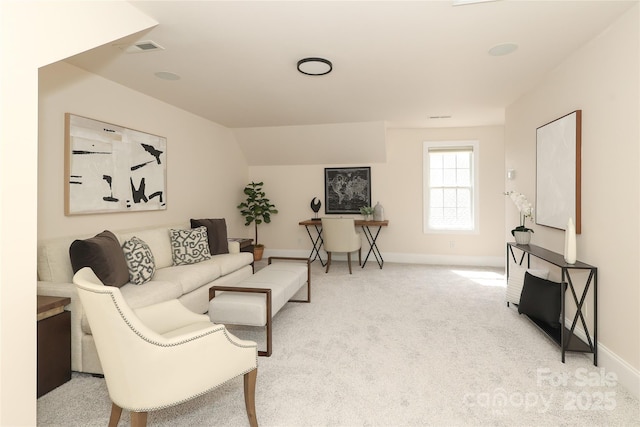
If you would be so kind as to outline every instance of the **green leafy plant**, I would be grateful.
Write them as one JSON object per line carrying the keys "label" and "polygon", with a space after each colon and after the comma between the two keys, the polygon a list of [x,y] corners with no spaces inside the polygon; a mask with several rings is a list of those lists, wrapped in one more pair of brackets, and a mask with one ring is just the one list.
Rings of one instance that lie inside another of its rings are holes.
{"label": "green leafy plant", "polygon": [[370,206],[362,206],[364,207],[360,207],[360,213],[365,216],[370,215],[372,215],[374,212],[374,208]]}
{"label": "green leafy plant", "polygon": [[255,231],[255,246],[262,246],[258,241],[258,225],[262,223],[271,223],[271,215],[279,212],[266,196],[266,193],[262,190],[263,182],[256,183],[251,181],[243,190],[246,196],[246,200],[237,206],[245,220],[245,227],[254,223]]}
{"label": "green leafy plant", "polygon": [[518,209],[520,214],[520,225],[511,230],[511,234],[515,237],[515,232],[525,232],[529,231],[534,234],[534,230],[530,229],[525,226],[525,221],[527,217],[533,222],[533,209],[532,205],[523,194],[515,191],[510,191],[503,193],[509,196],[514,203]]}

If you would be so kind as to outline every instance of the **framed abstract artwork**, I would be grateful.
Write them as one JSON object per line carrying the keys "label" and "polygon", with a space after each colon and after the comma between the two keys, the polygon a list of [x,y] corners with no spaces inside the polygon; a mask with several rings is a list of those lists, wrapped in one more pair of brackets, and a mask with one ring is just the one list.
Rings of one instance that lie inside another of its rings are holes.
{"label": "framed abstract artwork", "polygon": [[66,152],[65,165],[65,215],[158,210],[166,210],[166,138],[71,114],[65,113],[65,148]]}
{"label": "framed abstract artwork", "polygon": [[568,114],[538,128],[536,132],[536,212],[535,219],[537,224],[563,230],[566,229],[569,218],[573,218],[575,225],[576,233],[581,233],[581,126],[582,118],[580,109]]}
{"label": "framed abstract artwork", "polygon": [[324,168],[326,214],[360,214],[360,207],[367,206],[371,206],[371,174],[370,167],[351,167],[347,168]]}

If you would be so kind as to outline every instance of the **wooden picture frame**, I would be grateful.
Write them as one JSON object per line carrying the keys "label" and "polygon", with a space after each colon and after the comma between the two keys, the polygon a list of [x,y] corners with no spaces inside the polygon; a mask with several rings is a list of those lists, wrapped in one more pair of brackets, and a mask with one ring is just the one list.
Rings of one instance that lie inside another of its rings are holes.
{"label": "wooden picture frame", "polygon": [[362,206],[371,206],[371,172],[370,167],[346,167],[342,168],[324,168],[326,214],[359,214]]}
{"label": "wooden picture frame", "polygon": [[72,114],[65,113],[65,215],[158,210],[163,210],[167,208],[166,191],[166,138],[91,119]]}
{"label": "wooden picture frame", "polygon": [[573,217],[577,234],[581,233],[581,138],[582,110],[576,110],[536,129],[536,208],[535,220],[537,224],[558,229],[565,230],[569,219]]}

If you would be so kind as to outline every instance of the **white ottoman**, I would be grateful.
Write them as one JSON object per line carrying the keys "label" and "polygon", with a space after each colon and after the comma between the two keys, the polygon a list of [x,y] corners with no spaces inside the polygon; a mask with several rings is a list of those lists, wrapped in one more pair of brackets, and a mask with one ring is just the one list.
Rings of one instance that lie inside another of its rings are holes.
{"label": "white ottoman", "polygon": [[[266,327],[266,351],[258,351],[260,356],[270,356],[272,352],[272,319],[287,302],[310,302],[310,262],[308,258],[279,257],[269,257],[267,266],[242,281],[235,286],[214,286],[209,289],[209,316],[212,322],[222,324]],[[303,288],[306,283],[306,299],[291,299],[299,292],[305,294]]]}

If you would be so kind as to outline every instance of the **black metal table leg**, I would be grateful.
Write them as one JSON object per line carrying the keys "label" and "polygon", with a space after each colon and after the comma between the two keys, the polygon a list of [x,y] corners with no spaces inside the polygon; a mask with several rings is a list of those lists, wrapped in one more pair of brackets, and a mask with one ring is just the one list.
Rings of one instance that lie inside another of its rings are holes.
{"label": "black metal table leg", "polygon": [[374,236],[369,227],[370,226],[363,225],[362,228],[366,238],[370,246],[369,250],[366,256],[362,265],[362,268],[364,268],[369,257],[372,252],[381,270],[383,268],[384,261],[380,252],[376,245],[376,241],[382,227],[378,225],[378,228]]}
{"label": "black metal table leg", "polygon": [[316,233],[316,237],[314,238],[309,228],[309,226],[305,226],[306,229],[313,246],[311,252],[309,256],[310,262],[312,262],[318,259],[323,267],[326,265],[326,262],[321,259],[320,251],[323,245],[322,232],[321,225],[314,225]]}

